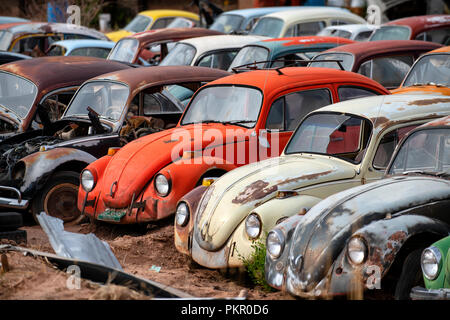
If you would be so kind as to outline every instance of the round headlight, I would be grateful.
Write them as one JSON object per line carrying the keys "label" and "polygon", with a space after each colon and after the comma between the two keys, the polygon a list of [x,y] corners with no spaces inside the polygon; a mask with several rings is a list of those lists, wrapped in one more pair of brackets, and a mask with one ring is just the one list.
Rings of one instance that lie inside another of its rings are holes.
{"label": "round headlight", "polygon": [[442,258],[442,256],[440,250],[436,247],[432,246],[432,247],[427,248],[422,252],[421,261],[421,267],[424,275],[427,279],[432,280],[436,279],[438,275],[439,269],[439,265]]}
{"label": "round headlight", "polygon": [[363,263],[366,257],[367,253],[367,247],[365,243],[362,238],[358,237],[353,237],[349,242],[347,247],[347,251],[348,257],[353,264],[359,264]]}
{"label": "round headlight", "polygon": [[251,213],[247,218],[245,222],[245,229],[247,234],[250,239],[255,239],[260,235],[261,229],[261,223],[260,219],[258,215],[254,213]]}
{"label": "round headlight", "polygon": [[85,171],[84,169],[81,175],[81,184],[83,188],[86,192],[88,192],[92,191],[94,187],[96,182],[94,176],[92,172],[86,169]]}
{"label": "round headlight", "polygon": [[279,233],[275,231],[270,231],[267,237],[266,243],[267,251],[272,258],[275,259],[279,257],[283,251],[285,243],[284,238],[281,233]]}
{"label": "round headlight", "polygon": [[164,196],[166,196],[170,191],[170,184],[167,178],[162,174],[158,174],[155,179],[155,188],[159,195]]}
{"label": "round headlight", "polygon": [[177,207],[175,220],[176,220],[177,225],[181,226],[185,226],[188,223],[189,219],[189,209],[186,203],[184,202],[180,202]]}

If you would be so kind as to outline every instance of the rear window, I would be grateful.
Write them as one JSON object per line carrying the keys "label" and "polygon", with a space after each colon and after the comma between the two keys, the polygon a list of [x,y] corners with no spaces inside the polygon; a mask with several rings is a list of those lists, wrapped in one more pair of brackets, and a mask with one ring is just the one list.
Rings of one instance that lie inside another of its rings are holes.
{"label": "rear window", "polygon": [[410,37],[411,32],[409,28],[404,26],[383,26],[379,29],[375,30],[371,38],[370,37],[370,41],[385,40],[408,40]]}

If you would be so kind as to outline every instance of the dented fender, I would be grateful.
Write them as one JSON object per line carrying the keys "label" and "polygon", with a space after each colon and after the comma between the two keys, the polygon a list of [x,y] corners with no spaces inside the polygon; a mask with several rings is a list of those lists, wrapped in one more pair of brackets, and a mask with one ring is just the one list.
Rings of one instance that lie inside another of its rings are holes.
{"label": "dented fender", "polygon": [[[429,233],[444,237],[450,232],[450,227],[444,222],[424,216],[412,214],[408,214],[389,219],[376,221],[355,232],[352,236],[357,236],[361,237],[366,241],[368,248],[368,255],[364,263],[359,266],[352,265],[347,257],[347,247],[346,245],[335,262],[330,273],[329,294],[333,295],[350,293],[351,288],[351,284],[356,284],[366,289],[376,285],[374,276],[381,275],[380,281],[386,275],[396,259],[397,255],[407,240],[416,235]],[[424,246],[429,245],[424,242]]]}
{"label": "dented fender", "polygon": [[22,158],[14,167],[13,171],[24,170],[24,174],[20,189],[20,190],[25,197],[28,195],[32,195],[46,184],[49,178],[55,171],[59,167],[70,162],[75,162],[89,164],[97,159],[89,153],[77,149],[69,148],[56,148],[45,151],[39,151]]}

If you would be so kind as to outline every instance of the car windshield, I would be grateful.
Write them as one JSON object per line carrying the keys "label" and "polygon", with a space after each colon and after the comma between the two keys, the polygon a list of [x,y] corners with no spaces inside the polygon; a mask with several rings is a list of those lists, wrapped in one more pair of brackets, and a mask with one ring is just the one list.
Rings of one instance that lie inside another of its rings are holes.
{"label": "car windshield", "polygon": [[192,21],[188,19],[180,17],[177,17],[168,24],[166,28],[189,28],[193,27],[195,23]]}
{"label": "car windshield", "polygon": [[152,21],[153,20],[149,17],[142,15],[138,15],[126,26],[125,26],[124,30],[135,33],[145,31],[148,27]]}
{"label": "car windshield", "polygon": [[195,55],[196,49],[191,45],[184,43],[177,43],[174,47],[162,61],[161,60],[160,66],[191,65]]}
{"label": "car windshield", "polygon": [[109,60],[115,60],[125,62],[132,63],[137,51],[139,43],[136,39],[123,39],[116,43],[116,44],[109,54],[107,58]]}
{"label": "car windshield", "polygon": [[337,156],[345,160],[349,160],[357,163],[361,161],[360,153],[367,144],[369,134],[367,132],[371,127],[369,121],[355,116],[342,114],[328,113],[317,113],[309,116],[303,121],[293,134],[285,150],[285,154],[304,153],[311,153]]}
{"label": "car windshield", "polygon": [[0,104],[7,108],[16,115],[21,118],[25,118],[32,106],[36,98],[38,90],[34,83],[21,77],[5,72],[0,72]]}
{"label": "car windshield", "polygon": [[408,40],[410,37],[410,30],[408,27],[402,26],[383,26],[380,28],[375,30],[370,39],[370,41],[385,40]]}
{"label": "car windshield", "polygon": [[7,50],[8,50],[10,44],[13,37],[13,35],[11,32],[7,31],[0,31],[0,50],[6,51]]}
{"label": "car windshield", "polygon": [[404,87],[416,85],[423,85],[431,83],[448,87],[450,87],[450,54],[429,54],[431,55],[424,56],[418,60],[409,73],[403,84]]}
{"label": "car windshield", "polygon": [[190,99],[194,93],[194,91],[190,89],[183,86],[177,85],[167,85],[162,92],[162,93],[183,110],[185,109],[190,100]]}
{"label": "car windshield", "polygon": [[[228,71],[232,71],[232,68],[246,64],[252,63],[258,61],[264,61],[268,60],[269,50],[265,48],[257,46],[246,46],[239,51],[229,67]],[[260,64],[255,65],[259,68],[264,67],[265,63]]]}
{"label": "car windshield", "polygon": [[255,35],[267,36],[272,38],[276,38],[279,37],[283,26],[283,21],[279,19],[275,18],[261,18],[255,25],[253,29],[249,33]]}
{"label": "car windshield", "polygon": [[126,85],[114,82],[102,81],[93,81],[84,85],[79,89],[68,107],[64,116],[88,116],[87,106],[91,108],[101,117],[115,122],[118,121],[125,107],[129,93],[129,89]]}
{"label": "car windshield", "polygon": [[388,170],[389,174],[398,174],[410,171],[432,173],[441,173],[443,172],[450,173],[450,128],[434,128],[432,129],[426,129],[417,131],[408,136],[402,144],[391,165]]}
{"label": "car windshield", "polygon": [[47,51],[46,55],[49,56],[63,56],[65,53],[65,48],[59,45],[55,45],[55,44],[50,47],[51,48]]}
{"label": "car windshield", "polygon": [[332,36],[345,38],[350,39],[352,35],[352,33],[348,31],[339,29],[327,28],[325,28],[316,35],[319,36]]}
{"label": "car windshield", "polygon": [[[348,53],[324,53],[318,55],[313,58],[313,60],[338,60],[342,61],[340,62],[344,69],[351,72],[353,64],[354,60],[353,55],[352,55]],[[335,62],[312,62],[308,65],[311,67],[318,67],[331,68],[340,70],[340,69],[339,65]]]}
{"label": "car windshield", "polygon": [[188,108],[183,116],[182,125],[213,122],[222,123],[231,123],[247,127],[254,127],[257,121],[263,99],[261,91],[255,88],[236,86],[211,86],[205,88],[196,94]]}
{"label": "car windshield", "polygon": [[209,29],[218,31],[226,33],[229,33],[238,30],[240,30],[240,27],[244,19],[243,17],[237,15],[227,14],[223,14],[219,16],[209,28]]}

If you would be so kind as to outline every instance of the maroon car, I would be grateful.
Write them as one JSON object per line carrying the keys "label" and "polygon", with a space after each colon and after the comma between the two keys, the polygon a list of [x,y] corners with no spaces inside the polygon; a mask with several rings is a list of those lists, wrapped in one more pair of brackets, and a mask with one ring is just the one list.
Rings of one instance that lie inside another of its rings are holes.
{"label": "maroon car", "polygon": [[420,40],[434,42],[446,45],[450,45],[450,15],[425,15],[423,16],[418,16],[403,18],[391,21],[380,26],[380,28],[374,31],[369,40],[369,41],[386,40]]}
{"label": "maroon car", "polygon": [[38,107],[49,116],[49,120],[54,121],[60,118],[73,95],[81,84],[91,78],[107,73],[132,68],[123,63],[92,57],[43,57],[17,61],[0,66],[0,141],[12,135],[24,132],[31,129],[39,129],[42,124],[38,115]]}
{"label": "maroon car", "polygon": [[[368,77],[378,82],[388,89],[393,89],[399,86],[415,60],[422,54],[443,46],[439,44],[430,42],[413,40],[381,40],[380,41],[356,43],[341,46],[327,50],[315,56],[312,60],[321,60],[317,62],[311,62],[310,66],[318,67],[339,68],[341,67],[346,70],[359,73]],[[334,60],[329,63],[323,60]],[[339,64],[335,61],[338,60]]]}
{"label": "maroon car", "polygon": [[222,35],[223,33],[218,31],[201,28],[171,28],[165,29],[153,30],[137,33],[119,40],[111,51],[107,58],[110,60],[116,60],[133,64],[152,65],[157,65],[166,56],[168,52],[176,42],[184,39],[215,35]]}

